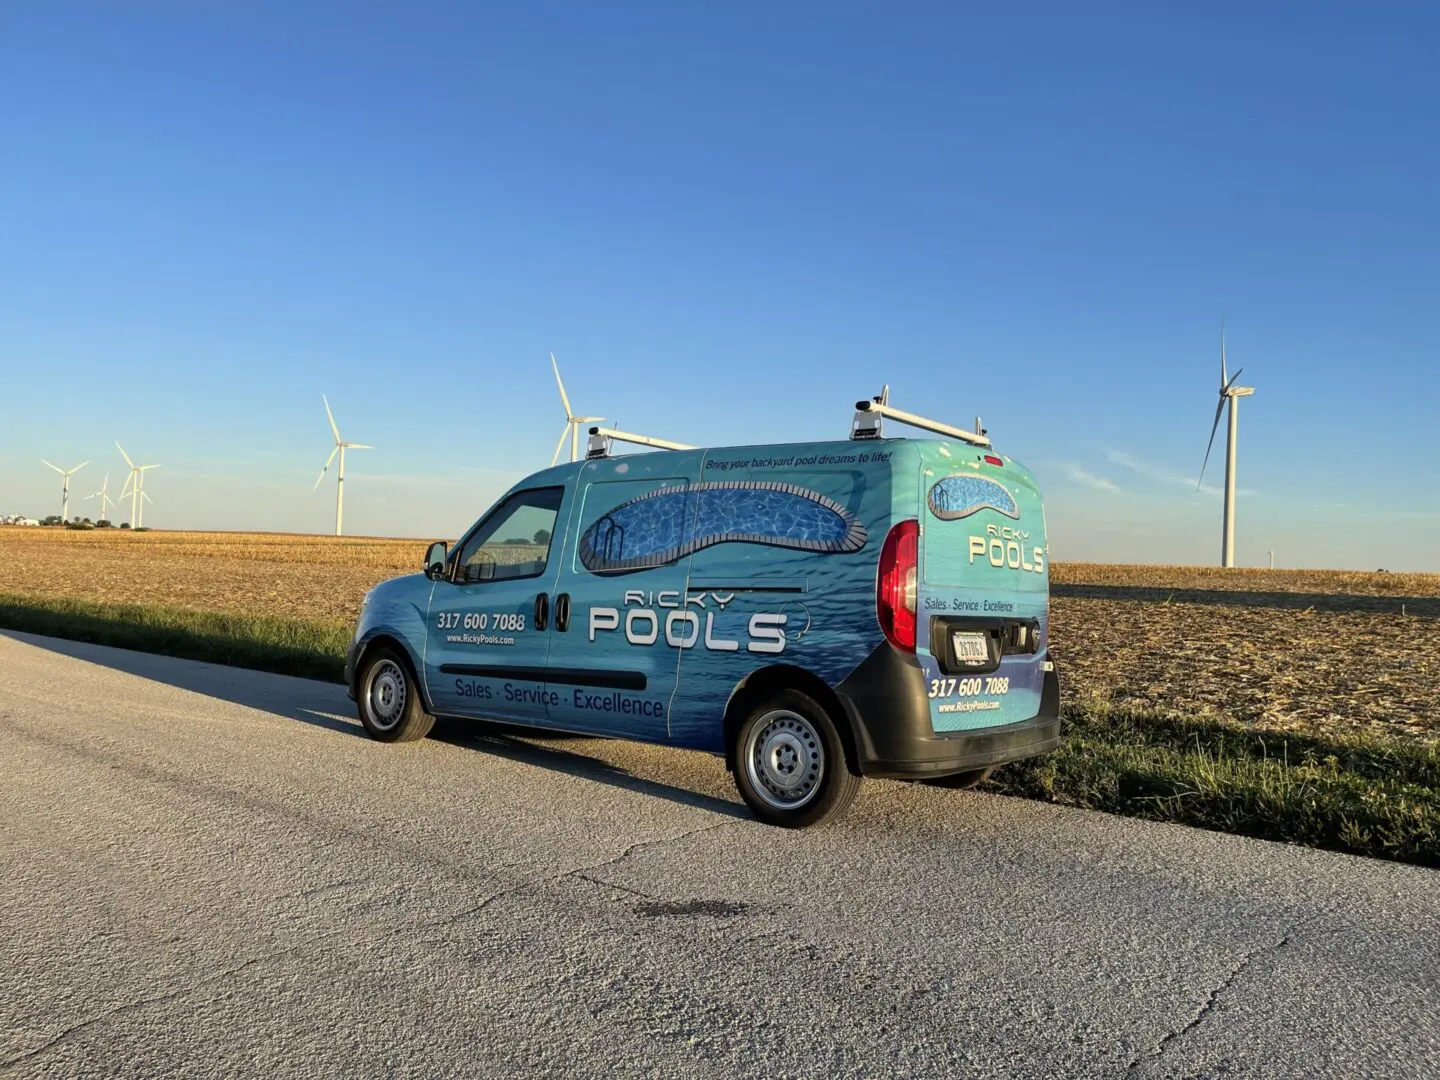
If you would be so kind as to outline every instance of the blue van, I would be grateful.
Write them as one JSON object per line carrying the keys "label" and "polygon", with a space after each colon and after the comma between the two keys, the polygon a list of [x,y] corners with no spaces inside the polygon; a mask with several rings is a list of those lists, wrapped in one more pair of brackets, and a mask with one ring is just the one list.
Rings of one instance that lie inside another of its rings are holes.
{"label": "blue van", "polygon": [[[652,742],[723,755],[745,802],[759,819],[781,826],[804,827],[841,814],[864,776],[921,779],[952,787],[972,787],[999,764],[1049,751],[1059,744],[1059,681],[1048,651],[1049,575],[1044,509],[1035,480],[1022,465],[992,449],[988,438],[889,407],[887,393],[857,404],[850,440],[701,449],[594,426],[586,459],[542,470],[514,486],[453,546],[432,544],[421,572],[383,582],[367,594],[347,660],[346,680],[366,731],[378,741],[402,742],[426,736],[436,716],[486,719],[547,729]],[[930,436],[892,439],[881,434],[883,418],[929,430]],[[654,452],[614,454],[615,440],[641,444]]]}

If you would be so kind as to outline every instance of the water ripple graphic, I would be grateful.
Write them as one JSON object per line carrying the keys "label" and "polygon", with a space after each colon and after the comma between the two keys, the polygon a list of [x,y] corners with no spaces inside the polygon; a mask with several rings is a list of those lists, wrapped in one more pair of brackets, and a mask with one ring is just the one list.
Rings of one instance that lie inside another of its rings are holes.
{"label": "water ripple graphic", "polygon": [[643,569],[668,564],[704,548],[724,543],[755,543],[827,554],[852,553],[863,548],[867,538],[865,527],[848,509],[823,495],[798,486],[776,482],[733,481],[662,488],[629,501],[604,514],[582,536],[579,548],[580,562],[591,571]]}
{"label": "water ripple graphic", "polygon": [[966,517],[984,509],[991,509],[1013,519],[1021,517],[1018,504],[1009,491],[998,482],[975,474],[960,474],[946,477],[935,483],[930,490],[928,500],[931,511],[942,520],[955,520]]}

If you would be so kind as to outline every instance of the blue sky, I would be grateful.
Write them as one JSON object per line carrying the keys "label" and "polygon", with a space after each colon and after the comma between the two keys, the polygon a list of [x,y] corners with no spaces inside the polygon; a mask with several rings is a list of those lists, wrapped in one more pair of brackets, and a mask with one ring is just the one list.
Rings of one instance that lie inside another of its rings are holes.
{"label": "blue sky", "polygon": [[[1283,565],[1440,570],[1440,490],[1433,416],[1440,399],[1440,81],[1434,70],[1435,8],[1325,4],[1106,5],[530,3],[524,5],[16,0],[0,19],[0,513],[58,513],[59,479],[38,461],[92,462],[74,481],[81,494],[124,481],[117,438],[135,458],[163,463],[147,480],[152,526],[330,531],[334,486],[310,489],[331,445],[320,396],[328,394],[346,438],[376,445],[348,459],[346,532],[453,537],[515,478],[548,463],[564,420],[547,363],[555,351],[576,408],[696,445],[844,437],[854,401],[890,383],[895,404],[967,425],[981,414],[998,447],[1031,465],[1043,481],[1055,558],[1212,564],[1219,557],[1219,494],[1193,490],[1215,406],[1219,314],[1226,314],[1231,362],[1258,391],[1242,403],[1237,561]],[[1205,485],[1224,476],[1218,448]]]}

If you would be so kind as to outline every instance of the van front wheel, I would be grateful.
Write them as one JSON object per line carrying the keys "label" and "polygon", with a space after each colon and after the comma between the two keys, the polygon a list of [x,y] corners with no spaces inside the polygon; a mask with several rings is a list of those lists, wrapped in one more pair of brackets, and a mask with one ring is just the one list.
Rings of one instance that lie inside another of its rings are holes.
{"label": "van front wheel", "polygon": [[421,739],[430,732],[435,718],[427,712],[408,667],[400,657],[389,648],[378,648],[367,658],[358,681],[357,701],[359,716],[366,731],[372,738],[385,742],[405,742]]}
{"label": "van front wheel", "polygon": [[840,737],[829,714],[808,696],[796,690],[786,690],[769,697],[751,710],[738,730],[735,751],[735,781],[742,797],[757,817],[768,823],[791,828],[807,827],[837,816],[846,810],[857,793],[860,777],[849,771]]}

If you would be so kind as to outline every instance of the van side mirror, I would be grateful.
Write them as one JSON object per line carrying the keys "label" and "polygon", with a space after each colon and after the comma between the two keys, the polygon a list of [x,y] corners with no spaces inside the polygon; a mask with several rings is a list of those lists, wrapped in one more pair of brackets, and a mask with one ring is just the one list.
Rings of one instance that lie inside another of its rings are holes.
{"label": "van side mirror", "polygon": [[430,545],[425,559],[424,572],[426,576],[432,580],[437,580],[445,575],[447,556],[447,544],[443,541],[437,541]]}

